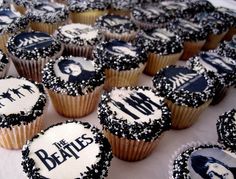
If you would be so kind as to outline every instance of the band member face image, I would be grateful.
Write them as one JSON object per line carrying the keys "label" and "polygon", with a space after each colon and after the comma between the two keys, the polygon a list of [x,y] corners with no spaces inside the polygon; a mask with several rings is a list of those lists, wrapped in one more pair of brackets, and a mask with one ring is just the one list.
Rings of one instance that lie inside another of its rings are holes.
{"label": "band member face image", "polygon": [[106,47],[109,52],[113,54],[118,55],[122,54],[132,56],[134,57],[137,56],[137,48],[128,43],[121,41],[114,41],[106,44],[108,45]]}

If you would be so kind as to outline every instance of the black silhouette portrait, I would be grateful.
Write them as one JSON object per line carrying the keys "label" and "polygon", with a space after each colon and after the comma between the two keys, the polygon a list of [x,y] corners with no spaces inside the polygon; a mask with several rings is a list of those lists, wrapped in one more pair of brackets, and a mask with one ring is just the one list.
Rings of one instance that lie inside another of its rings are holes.
{"label": "black silhouette portrait", "polygon": [[11,89],[12,92],[20,98],[23,96],[26,96],[24,95],[19,91],[21,89],[19,88],[15,88],[17,89]]}
{"label": "black silhouette portrait", "polygon": [[25,84],[21,87],[24,89],[30,92],[30,93],[34,93],[34,90],[32,90],[32,87],[28,85]]}
{"label": "black silhouette portrait", "polygon": [[3,92],[0,96],[3,96],[1,97],[9,100],[12,102],[15,101],[14,97],[13,99],[10,93],[9,94],[9,90],[6,91],[8,92]]}

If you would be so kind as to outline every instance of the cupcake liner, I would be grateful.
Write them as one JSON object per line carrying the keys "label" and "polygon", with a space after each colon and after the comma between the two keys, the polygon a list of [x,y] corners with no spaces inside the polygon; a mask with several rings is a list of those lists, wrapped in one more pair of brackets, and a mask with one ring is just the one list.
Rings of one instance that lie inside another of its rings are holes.
{"label": "cupcake liner", "polygon": [[110,9],[109,12],[109,14],[122,16],[129,17],[131,16],[131,14],[130,10],[122,10]]}
{"label": "cupcake liner", "polygon": [[149,75],[152,76],[156,74],[161,68],[171,65],[174,65],[179,59],[183,52],[183,51],[180,52],[175,54],[165,55],[161,55],[153,53],[149,53],[148,55],[148,59],[146,67],[144,70],[144,73]]}
{"label": "cupcake liner", "polygon": [[64,23],[65,22],[52,23],[54,24],[39,22],[30,22],[30,26],[32,30],[43,32],[47,33],[51,35],[55,32],[54,31],[58,29],[58,27],[63,25]]}
{"label": "cupcake liner", "polygon": [[2,71],[0,71],[0,78],[4,78],[6,75],[8,71],[10,66],[10,62],[7,64],[6,65]]}
{"label": "cupcake liner", "polygon": [[64,44],[64,50],[63,54],[67,56],[71,56],[70,55],[74,56],[85,57],[89,59],[92,59],[92,56],[93,46],[85,45],[84,46],[80,46],[76,44]]}
{"label": "cupcake liner", "polygon": [[82,12],[78,13],[80,12],[72,12],[70,13],[70,17],[73,23],[79,23],[93,25],[95,23],[96,19],[103,15],[107,14],[108,12],[108,10],[89,10],[91,11]]}
{"label": "cupcake liner", "polygon": [[209,105],[212,101],[212,99],[206,102],[200,106],[196,108],[195,108],[184,106],[177,105],[172,102],[169,100],[165,99],[166,102],[171,112],[171,116],[172,126],[173,129],[182,129],[190,127],[191,125],[197,121],[200,115]]}
{"label": "cupcake liner", "polygon": [[117,71],[119,70],[107,69],[105,70],[105,74],[106,78],[105,79],[104,88],[105,90],[109,90],[113,87],[119,87],[132,86],[136,86],[138,82],[139,78],[143,71],[146,65],[146,62],[145,64],[141,64],[139,68],[137,68],[129,70]]}
{"label": "cupcake liner", "polygon": [[19,75],[24,77],[28,79],[31,79],[38,82],[41,82],[42,78],[42,70],[47,62],[48,62],[53,59],[55,60],[57,58],[61,56],[63,51],[63,46],[61,49],[55,56],[46,58],[42,58],[35,60],[23,60],[18,58],[14,56],[9,53],[9,56],[12,60],[17,71]]}
{"label": "cupcake liner", "polygon": [[94,111],[100,97],[101,92],[102,90],[102,86],[99,86],[92,92],[85,95],[71,96],[64,94],[60,94],[55,92],[48,89],[48,92],[54,107],[59,114],[66,117],[72,118],[76,118],[85,116]]}
{"label": "cupcake liner", "polygon": [[8,51],[6,45],[9,38],[9,34],[5,33],[1,35],[0,36],[0,48],[3,52],[3,53],[7,54]]}
{"label": "cupcake liner", "polygon": [[119,137],[114,135],[107,130],[103,130],[104,135],[106,136],[108,140],[112,147],[112,153],[117,157],[120,159],[127,161],[136,161],[141,160],[145,158],[149,155],[150,155],[153,150],[159,142],[161,137],[163,136],[163,134],[156,139],[156,140],[149,142],[135,140],[131,140],[121,137],[123,138],[119,138]]}
{"label": "cupcake liner", "polygon": [[128,34],[129,33],[121,34],[108,32],[104,32],[105,40],[115,39],[121,40],[129,42],[134,40],[137,34],[137,32],[132,32]]}
{"label": "cupcake liner", "polygon": [[26,141],[31,139],[34,135],[41,131],[43,122],[43,115],[42,115],[38,117],[34,120],[34,121],[27,124],[23,124],[14,126],[10,128],[0,128],[0,146],[4,148],[11,149],[21,149],[26,142]]}
{"label": "cupcake liner", "polygon": [[232,38],[236,33],[236,27],[230,27],[227,33],[223,38],[223,40],[229,41],[233,39]]}
{"label": "cupcake liner", "polygon": [[218,46],[220,42],[227,33],[229,31],[227,31],[221,34],[216,35],[214,34],[209,34],[207,38],[206,42],[203,47],[202,49],[204,50],[208,50],[217,48],[217,46]]}
{"label": "cupcake liner", "polygon": [[196,41],[198,42],[190,41],[185,41],[184,44],[184,51],[181,57],[180,56],[180,60],[185,60],[185,61],[189,59],[189,58],[194,56],[198,54],[200,52],[206,41],[207,40],[203,40],[201,41]]}
{"label": "cupcake liner", "polygon": [[25,15],[26,11],[26,8],[23,6],[18,5],[15,3],[13,3],[13,5],[16,10],[17,11],[21,13],[23,15]]}

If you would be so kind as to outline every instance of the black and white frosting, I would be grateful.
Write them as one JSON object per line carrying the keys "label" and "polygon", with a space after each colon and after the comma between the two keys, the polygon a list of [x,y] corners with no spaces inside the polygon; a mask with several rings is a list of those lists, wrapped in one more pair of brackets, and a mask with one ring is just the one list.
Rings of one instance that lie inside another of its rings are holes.
{"label": "black and white frosting", "polygon": [[68,8],[64,5],[59,3],[49,2],[44,1],[40,2],[36,2],[27,12],[27,15],[30,20],[34,22],[52,23],[63,22],[68,18],[69,14]]}
{"label": "black and white frosting", "polygon": [[137,40],[136,41],[136,45],[142,48],[144,48],[148,50],[149,52],[156,53],[160,55],[166,55],[178,53],[182,51],[183,49],[183,43],[180,37],[171,32],[166,29],[150,29],[152,30],[147,30],[140,33]]}
{"label": "black and white frosting", "polygon": [[223,56],[225,56],[233,59],[236,60],[236,36],[235,34],[232,38],[232,40],[228,41],[223,41],[220,45],[220,47],[216,49],[217,53]]}
{"label": "black and white frosting", "polygon": [[236,61],[230,58],[222,56],[213,51],[210,51],[206,52],[202,52],[200,53],[196,56],[192,58],[188,61],[188,66],[192,69],[200,73],[208,72],[212,73],[215,77],[216,79],[214,80],[219,80],[222,85],[226,86],[230,85],[235,81],[236,77],[235,73],[236,71]]}
{"label": "black and white frosting", "polygon": [[62,48],[62,46],[59,41],[57,41],[51,37],[51,36],[46,33],[40,32],[30,31],[32,32],[22,32],[16,35],[11,37],[8,42],[8,51],[13,55],[17,57],[21,60],[37,60],[41,58],[48,58],[53,56],[59,52]]}
{"label": "black and white frosting", "polygon": [[226,147],[231,149],[232,150],[236,152],[236,110],[234,109],[233,109],[229,111],[224,113],[225,114],[220,115],[218,120],[217,121],[216,125],[217,127],[218,141]]}
{"label": "black and white frosting", "polygon": [[188,144],[181,147],[176,153],[173,157],[173,160],[170,165],[169,178],[172,179],[206,179],[215,178],[234,179],[236,175],[236,154],[231,151],[224,148],[216,144],[209,144],[191,143],[193,144]]}
{"label": "black and white frosting", "polygon": [[208,34],[201,25],[196,24],[186,20],[182,19],[177,19],[167,24],[167,29],[175,33],[180,36],[182,40],[187,41],[196,41],[205,40]]}
{"label": "black and white frosting", "polygon": [[211,2],[207,0],[189,0],[191,8],[193,11],[192,13],[194,14],[202,12],[211,12],[215,10],[215,8]]}
{"label": "black and white frosting", "polygon": [[69,10],[73,12],[83,12],[89,10],[107,10],[109,8],[110,4],[111,3],[107,0],[71,0],[68,5],[69,6]]}
{"label": "black and white frosting", "polygon": [[9,61],[7,57],[2,51],[1,49],[0,52],[0,75],[1,73],[6,67],[9,63]]}
{"label": "black and white frosting", "polygon": [[112,40],[108,42],[103,42],[97,46],[94,52],[94,56],[96,59],[96,63],[103,68],[111,68],[117,70],[128,70],[133,69],[138,67],[142,64],[146,63],[147,60],[146,55],[146,51],[135,46],[134,46],[130,43],[124,41],[116,40]]}
{"label": "black and white frosting", "polygon": [[120,16],[116,15],[107,15],[100,17],[96,22],[96,26],[97,26],[105,31],[107,31],[113,33],[129,33],[136,32],[138,29],[136,25],[127,17]]}
{"label": "black and white frosting", "polygon": [[219,7],[216,9],[216,13],[219,12],[217,13],[221,13],[217,15],[219,16],[223,19],[231,25],[229,26],[236,27],[236,10],[227,8],[225,7]]}
{"label": "black and white frosting", "polygon": [[196,72],[185,67],[170,66],[165,68],[164,68],[154,76],[153,80],[153,84],[156,89],[160,92],[160,95],[171,101],[176,104],[186,106],[193,107],[197,107],[203,104],[212,98],[214,93],[212,81],[208,76],[199,74]]}
{"label": "black and white frosting", "polygon": [[29,178],[93,178],[100,179],[106,177],[108,173],[108,169],[112,156],[111,148],[109,142],[97,128],[92,126],[88,123],[75,121],[66,121],[66,122],[57,124],[39,133],[24,146],[22,150],[22,164],[24,171]]}
{"label": "black and white frosting", "polygon": [[0,126],[10,128],[15,125],[19,125],[23,123],[26,124],[36,119],[37,117],[42,115],[47,101],[43,86],[39,84],[29,81],[23,78],[19,78],[9,77],[10,78],[0,79],[1,88],[0,91]]}
{"label": "black and white frosting", "polygon": [[121,88],[115,88],[109,92],[105,92],[102,96],[101,101],[99,105],[98,111],[98,115],[100,122],[103,126],[103,129],[108,130],[115,135],[133,140],[137,140],[152,141],[159,137],[163,132],[170,129],[171,122],[170,121],[170,113],[167,107],[165,106],[163,98],[157,95],[155,91],[150,88],[146,87],[125,87]]}
{"label": "black and white frosting", "polygon": [[89,25],[76,23],[71,23],[73,24],[68,24],[64,26],[59,27],[55,34],[55,37],[64,44],[72,44],[81,46],[86,45],[94,46],[95,45],[102,40],[102,36],[98,29]]}
{"label": "black and white frosting", "polygon": [[55,61],[50,61],[45,67],[43,71],[43,83],[45,87],[51,90],[59,93],[66,94],[73,96],[82,95],[92,92],[96,87],[101,86],[104,82],[104,72],[99,69],[95,66],[94,62],[85,58],[81,57],[75,57],[69,56],[71,57],[61,57]]}
{"label": "black and white frosting", "polygon": [[17,12],[12,10],[11,8],[1,7],[0,10],[0,34],[9,33],[15,33],[23,29],[25,30],[27,27],[29,22],[27,18],[23,16],[19,15],[21,14]]}

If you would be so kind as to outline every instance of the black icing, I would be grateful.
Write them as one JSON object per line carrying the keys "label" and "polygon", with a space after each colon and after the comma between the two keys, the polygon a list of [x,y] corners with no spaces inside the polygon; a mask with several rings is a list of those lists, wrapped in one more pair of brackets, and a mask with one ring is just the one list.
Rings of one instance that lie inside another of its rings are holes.
{"label": "black icing", "polygon": [[150,30],[147,30],[140,33],[136,41],[136,44],[138,47],[147,49],[149,52],[156,53],[162,55],[166,55],[178,53],[182,51],[183,49],[183,43],[180,37],[170,32],[166,29],[154,29]]}
{"label": "black icing", "polygon": [[[100,119],[100,123],[103,125],[103,129],[108,130],[113,134],[119,137],[124,137],[133,140],[137,140],[152,141],[159,137],[164,131],[169,130],[171,125],[170,118],[170,111],[164,103],[164,99],[160,98],[160,104],[157,109],[162,111],[162,117],[159,119],[155,119],[151,120],[150,118],[148,122],[139,123],[135,121],[140,118],[128,110],[129,109],[118,101],[113,101],[117,107],[119,108],[129,115],[134,119],[134,124],[132,124],[123,119],[118,118],[116,111],[112,111],[107,103],[112,102],[112,100],[110,96],[110,92],[105,92],[102,96],[101,101],[98,108],[98,118]],[[145,95],[145,91],[151,91],[157,95],[155,91],[148,87],[124,87],[122,88],[114,88],[113,90],[119,89],[123,89],[131,91],[136,91],[140,89],[144,90],[140,94],[138,98],[130,95],[130,98],[125,99],[129,104],[140,111],[144,114],[148,115],[153,109],[152,107],[158,105],[153,101],[149,97]]]}
{"label": "black icing", "polygon": [[8,51],[13,55],[23,60],[37,60],[40,58],[46,58],[55,56],[62,48],[62,46],[59,41],[57,41],[47,34],[42,32],[37,32],[31,31],[33,32],[23,32],[11,37],[9,40],[7,47],[8,47]]}
{"label": "black icing", "polygon": [[201,75],[196,73],[195,71],[188,69],[185,67],[170,66],[163,69],[154,76],[153,80],[153,84],[156,89],[160,92],[160,95],[173,102],[179,105],[183,105],[191,107],[197,107],[203,104],[212,98],[214,94],[213,81],[206,75]]}
{"label": "black icing", "polygon": [[0,51],[0,56],[2,56],[0,59],[0,72],[3,71],[3,70],[9,62],[9,61],[7,57],[2,51],[1,49]]}
{"label": "black icing", "polygon": [[[13,126],[18,125],[31,123],[33,121],[38,117],[42,115],[45,109],[47,102],[47,97],[45,93],[43,85],[32,81],[29,82],[33,83],[38,89],[40,94],[39,93],[39,98],[35,105],[34,105],[30,111],[21,111],[20,113],[14,114],[4,115],[6,114],[0,114],[0,126],[4,128],[10,128]],[[32,92],[30,87],[27,85],[20,87],[23,88],[28,92]],[[12,92],[16,94],[19,98],[20,97],[23,95],[18,92],[17,94],[17,88],[14,92],[14,88]],[[16,100],[12,98],[11,99],[11,95],[8,95],[6,93],[5,96],[9,98],[9,100]],[[23,78],[19,78],[19,79],[23,79],[27,81],[29,81]],[[4,95],[4,94],[2,94],[1,99]],[[6,77],[9,78],[14,78],[12,77]],[[2,102],[1,105],[3,105]],[[1,79],[0,81],[1,83]]]}
{"label": "black icing", "polygon": [[[87,80],[83,80],[79,82],[74,82],[76,81],[72,80],[73,82],[63,80],[55,74],[54,67],[55,61],[50,61],[49,63],[45,65],[45,67],[43,71],[43,77],[42,81],[46,88],[47,88],[58,93],[61,93],[73,96],[83,95],[92,92],[96,87],[101,86],[104,82],[104,72],[99,68],[95,67],[96,71],[96,72],[93,78],[88,78]],[[72,57],[61,57],[57,60],[68,60]]]}
{"label": "black icing", "polygon": [[[29,157],[30,152],[29,147],[34,141],[36,139],[52,128],[61,125],[65,125],[68,123],[75,123],[79,125],[83,125],[85,129],[90,129],[94,135],[95,139],[95,143],[99,145],[100,153],[96,156],[98,160],[96,164],[89,166],[86,167],[88,171],[82,173],[77,177],[80,178],[103,178],[107,176],[108,172],[108,168],[109,168],[112,157],[111,147],[108,141],[103,135],[100,131],[100,130],[95,127],[91,126],[90,124],[86,122],[70,121],[65,121],[67,122],[57,124],[52,126],[51,126],[34,137],[29,141],[27,143],[23,148],[22,151],[22,164],[24,172],[26,173],[29,178],[46,178],[43,176],[39,174],[40,169],[36,167],[37,165],[33,159]],[[70,166],[73,167],[75,166]]]}
{"label": "black icing", "polygon": [[219,55],[228,57],[233,59],[236,60],[236,35],[234,35],[231,41],[224,41],[220,44],[219,48],[216,49],[218,50],[216,50]]}
{"label": "black icing", "polygon": [[110,7],[110,2],[106,0],[71,0],[69,3],[69,10],[73,12],[83,12],[89,10],[104,10],[108,9],[109,5]]}
{"label": "black icing", "polygon": [[[135,46],[134,46],[130,43],[124,41],[116,40],[112,40],[108,42],[103,42],[97,46],[95,50],[94,51],[94,56],[96,60],[96,63],[103,68],[110,68],[118,70],[128,70],[139,67],[140,64],[144,64],[147,60],[146,55],[146,51]],[[128,55],[130,54],[124,52],[122,48],[123,48],[131,52],[134,55]]]}
{"label": "black icing", "polygon": [[219,119],[218,119],[216,124],[218,137],[218,141],[226,147],[231,149],[236,152],[236,117],[235,119],[236,110],[234,109],[231,110],[219,116]]}
{"label": "black icing", "polygon": [[127,33],[134,32],[138,30],[137,26],[131,21],[130,21],[128,17],[124,17],[116,15],[107,15],[100,17],[96,22],[96,26],[97,26],[102,29],[109,32],[114,33]]}

